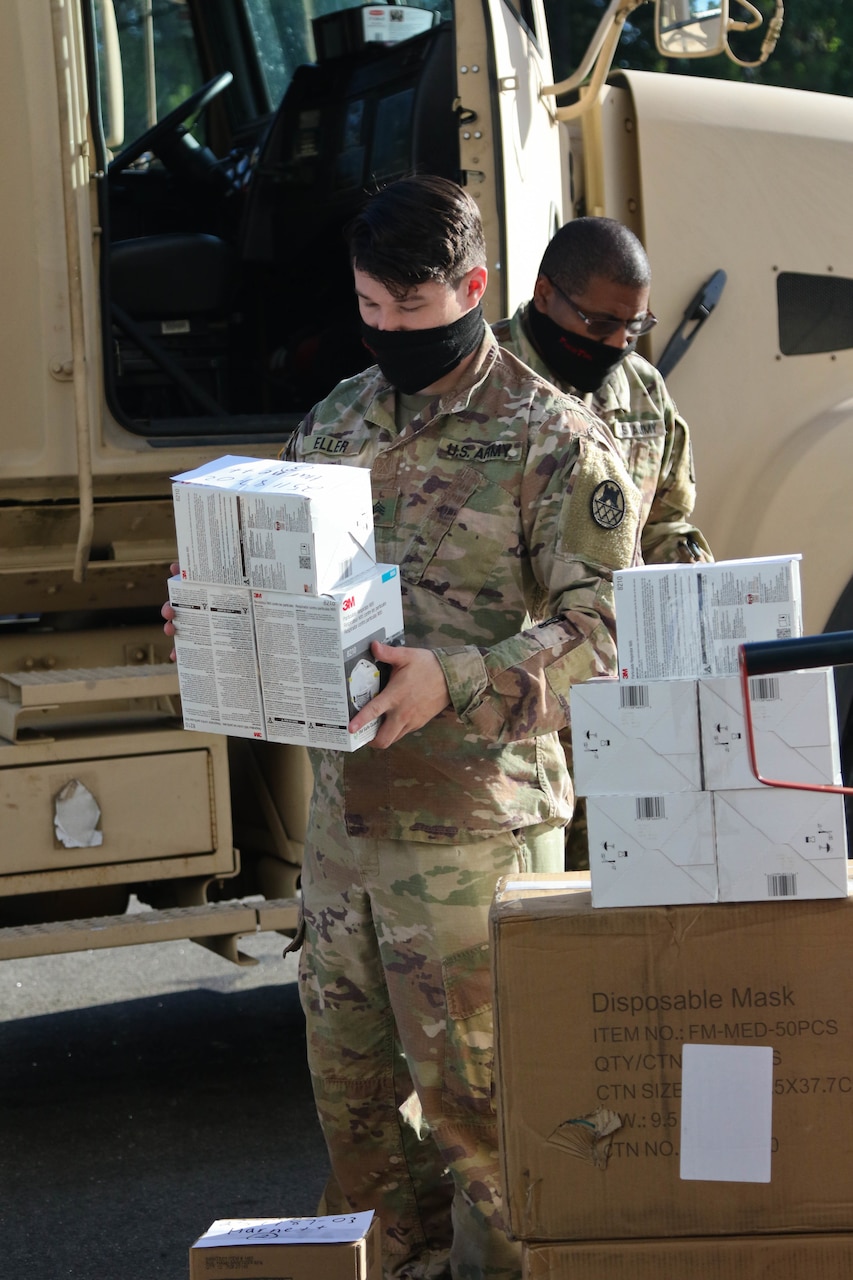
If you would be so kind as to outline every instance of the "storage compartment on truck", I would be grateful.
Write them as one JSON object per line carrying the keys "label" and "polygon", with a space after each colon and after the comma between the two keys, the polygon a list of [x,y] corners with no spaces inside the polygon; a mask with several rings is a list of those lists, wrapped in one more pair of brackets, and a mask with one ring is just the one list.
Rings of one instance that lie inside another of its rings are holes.
{"label": "storage compartment on truck", "polygon": [[162,728],[144,732],[101,734],[7,746],[0,751],[0,819],[4,840],[4,873],[0,878],[0,895],[90,885],[178,877],[231,874],[237,869],[232,843],[226,738]]}

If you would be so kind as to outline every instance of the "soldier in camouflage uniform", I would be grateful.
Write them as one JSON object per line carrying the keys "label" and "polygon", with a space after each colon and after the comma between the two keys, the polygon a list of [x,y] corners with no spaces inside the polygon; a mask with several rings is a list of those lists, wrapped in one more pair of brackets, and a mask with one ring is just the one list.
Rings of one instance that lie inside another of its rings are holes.
{"label": "soldier in camouflage uniform", "polygon": [[498,877],[509,872],[563,868],[563,826],[571,813],[572,791],[557,733],[566,723],[571,684],[616,669],[611,572],[635,562],[640,500],[607,433],[582,406],[565,398],[498,347],[482,318],[485,252],[478,210],[465,191],[441,179],[415,178],[391,185],[372,200],[352,228],[350,246],[365,341],[378,364],[337,387],[307,418],[286,448],[288,459],[370,467],[378,559],[400,565],[407,647],[374,646],[374,656],[392,669],[388,685],[353,719],[352,728],[383,718],[372,748],[353,753],[313,752],[315,784],[302,878],[304,930],[299,973],[313,1086],[333,1170],[327,1207],[376,1208],[382,1221],[385,1277],[519,1280],[519,1246],[506,1236],[497,1160],[488,915]]}
{"label": "soldier in camouflage uniform", "polygon": [[481,222],[474,200],[452,182],[423,176],[394,183],[370,201],[351,229],[350,245],[364,337],[378,364],[340,385],[305,420],[284,451],[289,459],[370,467],[373,482],[377,559],[400,565],[407,646],[374,645],[374,656],[391,668],[388,684],[351,722],[352,731],[377,718],[382,722],[372,746],[353,753],[312,751],[315,784],[303,863],[300,983],[313,1088],[332,1168],[327,1209],[376,1210],[382,1224],[384,1280],[520,1280],[520,1246],[507,1237],[498,1169],[488,919],[497,879],[507,873],[563,868],[563,826],[571,814],[572,790],[557,732],[566,724],[571,684],[615,669],[612,571],[636,562],[640,499],[611,440],[595,418],[500,349],[484,323],[480,302],[487,278]]}
{"label": "soldier in camouflage uniform", "polygon": [[[651,270],[643,245],[626,226],[610,218],[586,217],[569,222],[555,234],[543,257],[532,300],[492,328],[500,344],[563,391],[583,398],[610,431],[641,494],[642,553],[645,563],[711,561],[709,544],[691,521],[696,491],[688,429],[657,370],[635,351],[636,339],[654,325],[655,318],[648,309]],[[567,842],[567,867],[589,867],[584,801],[577,802]],[[562,736],[571,768],[571,737],[566,730]]]}

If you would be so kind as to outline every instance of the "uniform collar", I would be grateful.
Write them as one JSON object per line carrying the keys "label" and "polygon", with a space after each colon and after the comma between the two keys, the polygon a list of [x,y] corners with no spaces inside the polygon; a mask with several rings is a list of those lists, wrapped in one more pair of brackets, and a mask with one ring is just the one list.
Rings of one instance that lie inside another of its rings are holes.
{"label": "uniform collar", "polygon": [[[460,375],[458,383],[444,392],[435,396],[421,414],[421,425],[425,426],[439,416],[449,416],[465,410],[475,394],[489,376],[499,352],[499,347],[487,324],[483,339],[472,360]],[[394,402],[397,391],[384,377],[377,366],[373,371],[373,383],[368,388],[368,393],[373,395],[365,414],[365,419],[374,425],[396,433]]]}

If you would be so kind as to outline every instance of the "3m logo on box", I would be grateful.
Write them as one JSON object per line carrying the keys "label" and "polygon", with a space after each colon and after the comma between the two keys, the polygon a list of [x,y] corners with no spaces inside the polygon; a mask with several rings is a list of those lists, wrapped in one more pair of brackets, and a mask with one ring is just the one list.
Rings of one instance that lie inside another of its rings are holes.
{"label": "3m logo on box", "polygon": [[355,596],[348,596],[342,603],[342,610],[346,611],[355,606],[356,602]]}

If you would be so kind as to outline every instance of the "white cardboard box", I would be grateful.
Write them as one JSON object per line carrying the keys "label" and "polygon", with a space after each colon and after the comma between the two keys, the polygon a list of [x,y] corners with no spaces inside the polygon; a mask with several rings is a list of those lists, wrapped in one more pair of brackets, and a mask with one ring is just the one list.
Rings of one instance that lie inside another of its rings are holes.
{"label": "white cardboard box", "polygon": [[169,598],[175,613],[175,643],[184,727],[190,730],[224,733],[233,736],[261,739],[265,737],[259,675],[255,649],[250,590],[244,587],[211,585],[184,582],[177,576],[169,580]]}
{"label": "white cardboard box", "polygon": [[317,597],[184,582],[176,575],[169,583],[170,600],[176,613],[175,643],[185,728],[351,752],[375,738],[379,725],[375,721],[355,734],[348,733],[349,722],[381,686],[383,673],[369,650],[373,639],[394,645],[403,641],[403,618],[399,571],[396,565],[374,565],[370,571]]}
{"label": "white cardboard box", "polygon": [[620,678],[638,680],[661,680],[738,674],[738,648],[741,643],[792,637],[802,635],[802,604],[799,571],[799,554],[692,565],[658,565],[615,571],[614,582],[617,643]]}
{"label": "white cardboard box", "polygon": [[173,499],[181,576],[188,581],[229,584],[319,595],[339,583],[370,569],[375,560],[371,485],[369,470],[352,466],[297,463],[228,456],[173,477]]}
{"label": "white cardboard box", "polygon": [[642,796],[590,796],[587,801],[592,902],[595,907],[665,905],[715,902],[717,898],[717,875],[714,844],[714,829],[711,793],[705,792],[682,792]]}
{"label": "white cardboard box", "polygon": [[382,686],[382,671],[370,652],[374,639],[390,645],[403,642],[403,619],[399,569],[394,565],[376,565],[371,571],[316,598],[271,591],[252,592],[264,709],[266,736],[270,741],[354,751],[377,735],[376,721],[354,734],[348,733],[348,723]]}
{"label": "white cardboard box", "polygon": [[225,1277],[252,1277],[256,1280],[360,1280],[381,1280],[382,1271],[380,1227],[372,1211],[312,1218],[219,1219],[189,1248],[189,1280],[221,1280]]}
{"label": "white cardboard box", "polygon": [[578,795],[630,794],[641,795],[702,790],[702,775],[696,681],[640,682],[601,678],[574,685],[571,692],[571,716],[574,780]]}
{"label": "white cardboard box", "polygon": [[[750,699],[757,763],[763,777],[816,784],[841,783],[841,769],[835,689],[831,668],[784,672],[750,679]],[[759,785],[750,765],[746,736],[742,689],[739,677],[721,677],[699,681],[699,703],[705,785],[708,790],[752,789]]]}
{"label": "white cardboard box", "polygon": [[821,899],[847,896],[847,845],[844,800],[842,795],[759,786],[752,790],[716,791],[713,795],[720,902],[736,902],[785,899]]}

